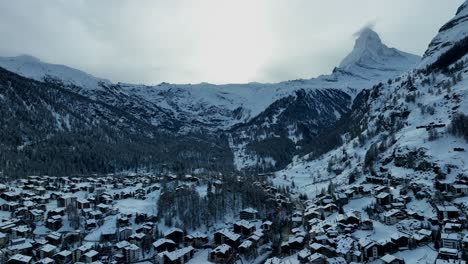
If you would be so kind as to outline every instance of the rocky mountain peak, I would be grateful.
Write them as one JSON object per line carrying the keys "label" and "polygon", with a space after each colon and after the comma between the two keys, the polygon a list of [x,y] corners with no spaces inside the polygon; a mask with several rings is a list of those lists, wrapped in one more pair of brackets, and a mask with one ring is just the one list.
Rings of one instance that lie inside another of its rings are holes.
{"label": "rocky mountain peak", "polygon": [[[394,75],[410,69],[420,61],[420,57],[415,55],[400,51],[394,48],[390,48],[384,44],[379,36],[375,31],[368,27],[366,27],[355,34],[357,37],[353,50],[348,56],[347,55],[338,67],[342,70],[367,79],[378,79],[381,77],[386,77],[387,73],[391,73]],[[383,74],[386,76],[379,76]]]}

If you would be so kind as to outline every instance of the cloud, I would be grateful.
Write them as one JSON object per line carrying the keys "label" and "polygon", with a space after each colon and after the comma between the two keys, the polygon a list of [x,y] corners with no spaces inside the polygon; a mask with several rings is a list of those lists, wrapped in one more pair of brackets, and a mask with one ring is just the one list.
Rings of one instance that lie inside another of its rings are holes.
{"label": "cloud", "polygon": [[114,81],[151,84],[162,82],[192,83],[205,81],[218,83],[258,81],[273,82],[287,79],[308,78],[329,72],[352,50],[354,39],[351,34],[364,25],[374,27],[386,44],[421,55],[442,24],[452,17],[463,0],[446,1],[432,0],[396,1],[369,0],[342,1],[296,0],[285,1],[273,0],[196,0],[163,1],[159,0],[125,0],[75,1],[53,0],[44,1],[28,0],[0,0],[0,55],[30,54],[48,62],[68,65]]}
{"label": "cloud", "polygon": [[376,21],[377,20],[373,20],[368,22],[364,25],[364,26],[353,34],[353,37],[359,37],[362,33],[363,32],[367,30],[371,30],[375,31]]}

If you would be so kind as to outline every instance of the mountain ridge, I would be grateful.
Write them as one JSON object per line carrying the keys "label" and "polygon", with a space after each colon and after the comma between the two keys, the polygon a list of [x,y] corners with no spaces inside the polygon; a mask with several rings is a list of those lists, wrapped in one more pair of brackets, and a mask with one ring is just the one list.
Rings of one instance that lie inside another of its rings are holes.
{"label": "mountain ridge", "polygon": [[[378,39],[376,49],[385,51],[375,56],[384,55],[388,57],[378,61],[370,75],[363,71],[359,63],[365,61],[369,67],[373,62],[368,60],[361,60],[353,61],[344,67],[335,69],[331,74],[305,80],[295,80],[269,84],[258,83],[217,85],[209,84],[172,84],[164,83],[154,86],[138,85],[118,83],[114,84],[102,79],[92,79],[92,76],[80,71],[40,62],[29,57],[18,57],[16,64],[14,58],[0,58],[0,65],[18,73],[46,83],[56,84],[93,100],[99,101],[126,112],[141,122],[175,136],[183,136],[193,134],[205,135],[216,137],[221,134],[233,154],[235,167],[239,169],[255,168],[262,164],[263,169],[271,170],[281,168],[291,161],[293,156],[316,147],[315,138],[324,131],[333,127],[336,122],[349,111],[354,98],[361,90],[372,87],[375,83],[384,82],[403,73],[409,65],[389,65],[399,61],[393,59],[392,55],[398,54],[415,63],[419,58],[413,55],[405,57],[405,53],[391,50],[383,44],[376,33],[364,32]],[[265,149],[266,142],[276,141],[282,149]],[[356,41],[355,49],[359,49],[359,37]],[[66,73],[64,79],[59,78],[62,72]],[[84,88],[76,84],[85,84]],[[324,102],[333,102],[325,105]]]}

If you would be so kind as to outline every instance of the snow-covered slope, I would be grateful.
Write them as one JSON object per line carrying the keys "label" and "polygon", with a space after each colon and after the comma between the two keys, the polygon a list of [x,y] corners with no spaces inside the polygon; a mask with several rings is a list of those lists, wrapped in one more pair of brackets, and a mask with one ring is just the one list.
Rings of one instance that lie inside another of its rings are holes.
{"label": "snow-covered slope", "polygon": [[63,65],[46,63],[30,55],[20,55],[22,56],[10,57],[0,57],[0,67],[2,67],[9,71],[19,74],[19,75],[40,81],[44,81],[45,79],[50,78],[61,81],[66,85],[75,86],[88,90],[100,89],[101,84],[111,84],[108,80],[95,77],[82,71]]}
{"label": "snow-covered slope", "polygon": [[465,17],[468,1],[458,11],[456,17],[443,27],[431,43],[423,59],[426,66],[439,60],[440,57],[449,54],[455,54],[449,65],[441,64],[443,68],[433,67],[429,70],[422,66],[406,73],[391,82],[375,86],[371,89],[362,91],[358,96],[361,100],[356,102],[350,115],[336,129],[345,143],[315,159],[313,153],[298,158],[285,169],[277,173],[276,184],[291,184],[293,180],[300,191],[312,194],[328,184],[329,180],[346,184],[353,178],[363,181],[364,176],[373,174],[385,177],[403,178],[431,189],[435,177],[453,182],[458,175],[465,175],[468,171],[467,141],[461,137],[453,135],[448,128],[455,115],[468,113],[468,57],[466,48],[454,53],[452,48],[458,46],[468,33],[468,21]]}
{"label": "snow-covered slope", "polygon": [[468,32],[467,28],[468,22],[468,2],[466,2],[461,6],[460,6],[454,18],[441,27],[438,34],[431,42],[423,57],[423,59],[419,67],[422,68],[434,62],[442,54],[454,46],[458,42],[468,36]]}

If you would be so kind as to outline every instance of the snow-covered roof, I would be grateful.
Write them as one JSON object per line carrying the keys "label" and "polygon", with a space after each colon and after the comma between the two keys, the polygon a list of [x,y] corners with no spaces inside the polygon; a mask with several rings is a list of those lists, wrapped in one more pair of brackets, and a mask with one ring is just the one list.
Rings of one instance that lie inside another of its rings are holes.
{"label": "snow-covered roof", "polygon": [[214,252],[224,254],[226,254],[231,248],[230,246],[226,244],[221,244],[223,245],[220,245],[211,251]]}
{"label": "snow-covered roof", "polygon": [[220,230],[219,230],[215,233],[219,233],[228,238],[234,241],[235,241],[240,238],[240,235],[233,232],[227,229],[222,229]]}
{"label": "snow-covered roof", "polygon": [[176,250],[171,252],[165,252],[164,254],[172,261],[174,261],[182,257],[190,252],[194,250],[195,249],[191,246],[187,247],[185,247],[181,249]]}
{"label": "snow-covered roof", "polygon": [[169,229],[164,232],[164,236],[170,235],[171,233],[178,232],[183,233],[183,230],[179,228],[171,228]]}
{"label": "snow-covered roof", "polygon": [[159,239],[151,244],[155,247],[158,247],[166,243],[173,244],[175,245],[175,242],[174,241],[169,239],[162,238],[160,239]]}
{"label": "snow-covered roof", "polygon": [[259,212],[255,209],[251,208],[246,208],[241,211],[242,212],[250,213],[255,214]]}
{"label": "snow-covered roof", "polygon": [[441,239],[453,240],[457,240],[457,241],[461,239],[460,235],[456,233],[442,233],[441,235]]}
{"label": "snow-covered roof", "polygon": [[49,244],[45,244],[47,245],[42,246],[40,250],[46,252],[50,252],[54,251],[57,247],[53,245]]}
{"label": "snow-covered roof", "polygon": [[253,245],[252,241],[248,240],[244,240],[246,241],[243,241],[239,247],[248,248],[249,248]]}
{"label": "snow-covered roof", "polygon": [[84,254],[85,256],[91,258],[99,254],[100,253],[94,250],[91,250],[87,252]]}
{"label": "snow-covered roof", "polygon": [[398,259],[398,258],[390,254],[386,254],[386,255],[380,258],[384,263],[391,263],[396,260]]}
{"label": "snow-covered roof", "polygon": [[16,254],[14,255],[9,259],[12,260],[13,260],[26,263],[30,262],[32,259],[32,257],[20,254]]}

